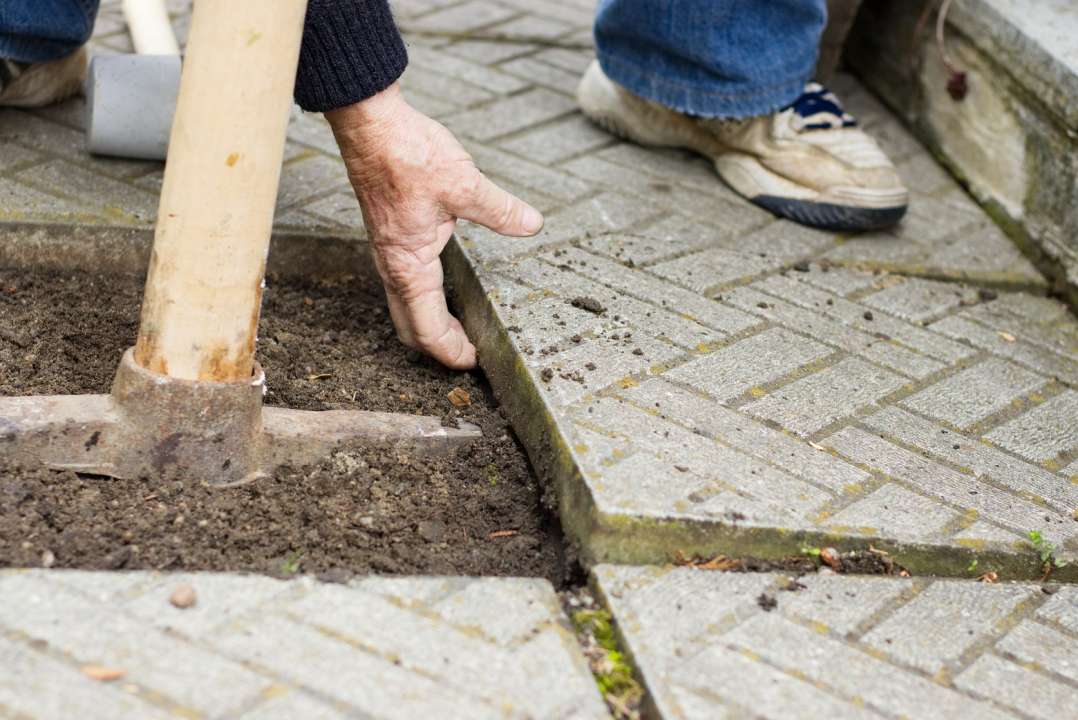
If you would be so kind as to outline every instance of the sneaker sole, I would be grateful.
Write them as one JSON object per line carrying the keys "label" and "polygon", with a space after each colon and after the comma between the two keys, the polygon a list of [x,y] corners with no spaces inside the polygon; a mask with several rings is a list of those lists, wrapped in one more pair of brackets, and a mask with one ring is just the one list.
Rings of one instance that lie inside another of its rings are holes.
{"label": "sneaker sole", "polygon": [[807,226],[829,231],[848,232],[883,229],[893,226],[899,222],[906,212],[907,205],[885,208],[869,208],[793,199],[783,197],[762,195],[749,199],[755,204],[780,217],[786,218]]}

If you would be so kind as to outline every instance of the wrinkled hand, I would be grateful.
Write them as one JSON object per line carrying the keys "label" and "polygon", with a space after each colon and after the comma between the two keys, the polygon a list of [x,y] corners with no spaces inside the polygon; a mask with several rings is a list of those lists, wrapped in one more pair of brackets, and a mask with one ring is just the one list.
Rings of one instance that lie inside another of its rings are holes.
{"label": "wrinkled hand", "polygon": [[476,352],[459,321],[449,313],[443,288],[443,273],[440,254],[453,234],[457,218],[473,221],[506,236],[530,236],[542,229],[542,214],[488,180],[476,167],[471,157],[445,127],[412,108],[402,97],[397,84],[363,102],[326,113],[338,143],[363,214],[378,271],[385,287],[391,316],[401,341],[407,346],[424,351],[448,367],[465,370],[476,365]]}

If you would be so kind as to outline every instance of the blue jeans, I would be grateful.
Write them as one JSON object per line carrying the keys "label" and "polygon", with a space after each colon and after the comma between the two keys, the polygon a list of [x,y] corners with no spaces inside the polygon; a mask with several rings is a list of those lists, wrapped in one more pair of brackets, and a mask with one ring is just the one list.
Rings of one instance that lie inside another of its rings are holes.
{"label": "blue jeans", "polygon": [[24,62],[38,62],[61,58],[73,52],[88,40],[91,34],[98,7],[99,0],[0,0],[0,58]]}
{"label": "blue jeans", "polygon": [[[594,26],[599,60],[607,75],[636,94],[686,113],[708,117],[743,117],[770,113],[793,102],[801,93],[815,66],[820,36],[826,21],[826,0],[601,0]],[[84,43],[91,34],[99,0],[0,0],[0,57],[29,63],[64,57]]]}
{"label": "blue jeans", "polygon": [[607,76],[633,93],[685,113],[707,117],[736,118],[768,114],[791,104],[800,94],[814,71],[820,38],[826,22],[826,0],[601,0],[594,25],[598,59]]}

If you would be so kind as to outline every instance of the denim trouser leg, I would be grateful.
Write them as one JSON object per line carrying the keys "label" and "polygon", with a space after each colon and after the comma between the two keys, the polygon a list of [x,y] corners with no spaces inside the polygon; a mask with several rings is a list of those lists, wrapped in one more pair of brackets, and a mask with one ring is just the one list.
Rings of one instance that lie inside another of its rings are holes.
{"label": "denim trouser leg", "polygon": [[815,66],[820,38],[826,22],[826,0],[600,0],[595,26],[598,59],[606,75],[634,93],[677,110],[698,116],[734,118],[768,114],[789,104],[800,95]]}
{"label": "denim trouser leg", "polygon": [[98,7],[99,0],[0,0],[0,58],[24,62],[38,62],[56,59],[69,55],[88,40],[91,34]]}

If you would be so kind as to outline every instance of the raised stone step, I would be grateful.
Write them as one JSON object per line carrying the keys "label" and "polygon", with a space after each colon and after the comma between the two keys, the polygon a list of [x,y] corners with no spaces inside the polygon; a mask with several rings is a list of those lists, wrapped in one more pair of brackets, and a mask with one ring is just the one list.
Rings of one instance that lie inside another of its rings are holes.
{"label": "raised stone step", "polygon": [[1078,5],[1071,0],[962,0],[953,4],[947,17],[945,48],[955,67],[966,73],[967,93],[959,100],[948,91],[949,71],[935,40],[935,13],[924,15],[928,0],[880,0],[864,4],[846,47],[849,64],[864,82],[907,120],[918,135],[966,181],[971,191],[1073,298],[1078,297]]}

